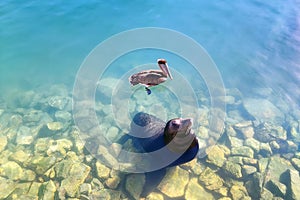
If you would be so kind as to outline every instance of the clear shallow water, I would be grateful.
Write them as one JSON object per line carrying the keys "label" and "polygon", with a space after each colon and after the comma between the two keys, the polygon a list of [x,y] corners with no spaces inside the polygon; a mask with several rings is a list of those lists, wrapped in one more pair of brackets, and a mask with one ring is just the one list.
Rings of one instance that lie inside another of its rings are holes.
{"label": "clear shallow water", "polygon": [[179,31],[193,38],[206,49],[218,66],[227,87],[238,87],[247,94],[254,86],[271,87],[277,91],[278,89],[294,103],[300,102],[297,87],[299,80],[299,9],[299,1],[292,0],[284,3],[280,1],[270,3],[255,1],[238,1],[233,3],[224,1],[210,3],[193,1],[187,3],[168,1],[162,3],[150,2],[90,2],[86,4],[75,1],[65,4],[55,1],[50,3],[44,2],[29,2],[25,3],[2,1],[0,21],[1,25],[1,76],[1,87],[10,90],[10,86],[24,86],[26,82],[30,88],[45,83],[62,82],[72,85],[74,77],[80,65],[89,52],[100,42],[117,33],[129,29],[150,26],[169,28]]}
{"label": "clear shallow water", "polygon": [[[0,1],[0,95],[7,104],[20,90],[34,90],[38,88],[49,88],[50,85],[64,83],[71,93],[77,71],[84,59],[94,47],[107,38],[122,31],[134,28],[149,27],[159,27],[173,29],[183,33],[195,40],[204,47],[215,62],[221,74],[226,88],[237,88],[239,92],[229,92],[237,101],[244,98],[254,99],[258,97],[268,99],[281,109],[285,116],[292,112],[294,121],[299,120],[299,108],[300,92],[299,88],[300,80],[300,2],[296,0],[265,2],[252,0],[231,2],[227,1],[206,2],[192,1],[187,2],[171,1],[158,2],[154,1],[141,2],[137,1],[126,2],[114,1],[91,1],[85,4],[78,0],[63,4],[59,1],[45,2],[34,1],[23,3],[8,1]],[[106,77],[119,78],[134,66],[140,63],[153,63],[159,57],[167,57],[172,67],[187,77],[191,76],[192,72],[186,71],[182,66],[188,68],[188,64],[183,60],[166,52],[145,50],[123,56],[114,62],[106,73]],[[208,98],[203,81],[198,76],[194,83],[201,94]],[[161,114],[162,119],[182,112],[177,110],[172,113]],[[239,113],[247,120],[253,120],[243,110]],[[160,105],[155,109],[150,106],[145,108],[152,112],[167,105]],[[236,110],[229,108],[231,118],[238,115]],[[285,117],[279,117],[279,125],[286,125]],[[197,102],[208,107],[209,103],[208,99]],[[154,95],[161,96],[160,89],[153,89]],[[255,101],[247,102],[251,105],[257,105]],[[246,108],[254,113],[259,111]],[[268,90],[258,90],[258,88],[268,88]],[[146,103],[150,98],[143,99]],[[261,105],[270,105],[265,102]],[[262,120],[266,116],[260,116]]]}

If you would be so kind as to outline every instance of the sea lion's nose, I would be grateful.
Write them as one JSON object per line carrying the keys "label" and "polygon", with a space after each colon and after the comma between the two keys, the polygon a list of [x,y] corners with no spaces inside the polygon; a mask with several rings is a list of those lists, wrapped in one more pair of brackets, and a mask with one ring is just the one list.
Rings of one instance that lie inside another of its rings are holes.
{"label": "sea lion's nose", "polygon": [[193,123],[193,119],[191,118],[183,118],[185,119],[181,119],[182,124],[187,125],[192,125]]}

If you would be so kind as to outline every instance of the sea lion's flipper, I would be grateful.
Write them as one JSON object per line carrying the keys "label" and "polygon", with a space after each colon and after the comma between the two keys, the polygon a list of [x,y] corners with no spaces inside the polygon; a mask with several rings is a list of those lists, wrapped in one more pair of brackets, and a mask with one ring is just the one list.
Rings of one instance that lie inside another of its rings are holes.
{"label": "sea lion's flipper", "polygon": [[132,138],[133,137],[128,134],[124,134],[121,138],[117,140],[117,143],[122,145],[125,144],[128,140]]}
{"label": "sea lion's flipper", "polygon": [[145,89],[148,95],[152,94],[151,93],[151,90],[149,88],[145,87]]}
{"label": "sea lion's flipper", "polygon": [[143,193],[142,191],[141,197],[145,197],[155,189],[159,184],[164,177],[166,173],[166,168],[161,169],[156,171],[150,172],[145,173],[145,177],[146,179],[145,184],[143,188]]}

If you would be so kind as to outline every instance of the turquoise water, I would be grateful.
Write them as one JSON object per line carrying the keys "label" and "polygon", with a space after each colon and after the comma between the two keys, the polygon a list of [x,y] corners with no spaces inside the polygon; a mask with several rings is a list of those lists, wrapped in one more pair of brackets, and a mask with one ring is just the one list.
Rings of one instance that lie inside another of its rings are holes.
{"label": "turquoise water", "polygon": [[154,1],[142,2],[121,2],[115,1],[82,3],[78,1],[63,3],[57,1],[47,2],[30,2],[23,3],[7,1],[1,1],[1,72],[1,88],[7,89],[11,86],[17,87],[24,86],[24,81],[31,87],[48,82],[63,82],[71,85],[75,75],[80,65],[89,52],[99,43],[112,35],[129,29],[149,26],[169,28],[179,31],[191,37],[201,44],[208,52],[216,63],[220,70],[225,83],[229,87],[239,87],[246,93],[253,88],[253,84],[260,86],[270,86],[286,95],[295,103],[299,102],[299,94],[296,89],[299,82],[299,13],[299,1],[291,0],[284,3],[280,1],[273,2],[245,1],[230,2],[222,1],[208,3],[204,2],[191,1],[187,3],[168,1],[160,3]]}
{"label": "turquoise water", "polygon": [[[0,129],[2,135],[7,135],[15,148],[4,146],[7,151],[14,149],[32,149],[27,146],[19,146],[14,137],[9,135],[7,130],[15,124],[18,129],[22,124],[32,128],[48,121],[44,116],[34,125],[26,121],[26,109],[42,110],[56,121],[61,118],[56,116],[57,109],[72,113],[70,102],[64,104],[65,109],[53,104],[51,108],[45,107],[45,101],[49,103],[51,96],[67,95],[70,99],[77,72],[87,55],[100,43],[114,35],[130,29],[148,27],[157,27],[171,29],[182,33],[192,38],[204,48],[214,61],[221,75],[228,97],[227,104],[226,132],[233,126],[237,133],[242,132],[236,124],[251,120],[256,133],[261,130],[261,124],[266,121],[272,123],[270,130],[277,130],[276,141],[281,144],[281,139],[291,139],[296,146],[288,160],[299,159],[300,124],[300,89],[300,0],[276,1],[267,2],[255,0],[243,1],[162,1],[90,1],[86,2],[78,1],[63,2],[59,1],[31,1],[23,2],[2,0],[0,4],[0,107],[3,111]],[[189,62],[169,52],[145,49],[124,55],[111,63],[111,67],[104,73],[104,78],[114,78],[106,83],[113,83],[134,67],[143,63],[154,63],[158,57],[166,57],[175,74],[179,73],[188,80],[195,91],[197,102],[201,112],[209,110],[211,101],[205,83],[200,76],[194,76]],[[131,113],[137,110],[143,110],[153,114],[164,107],[168,110],[158,114],[164,120],[184,114],[184,110],[178,109],[178,101],[171,92],[164,93],[164,87],[153,88],[153,95],[145,98],[143,88],[137,89],[130,98],[129,107]],[[100,120],[104,119],[107,127],[114,126],[111,114],[103,108],[109,105],[110,99],[103,99],[101,95],[95,97],[99,102],[97,113]],[[276,155],[284,156],[287,152],[273,149],[273,153],[259,155],[254,159]],[[32,98],[40,95],[45,99],[30,105]],[[66,135],[67,126],[73,126],[72,122],[64,123],[62,138]],[[278,132],[278,126],[282,127],[288,136],[282,137]],[[24,103],[19,102],[24,91],[28,95]],[[205,127],[200,119],[194,123],[201,128]],[[123,92],[127,92],[126,84],[119,83]],[[213,191],[215,198],[220,196],[219,192]],[[60,90],[52,85],[64,85]],[[119,130],[119,135],[129,130]],[[271,142],[262,138],[260,142]],[[122,191],[121,185],[115,190]],[[36,92],[37,96],[30,94],[32,91]],[[169,103],[160,100],[166,98]],[[229,101],[232,96],[234,102]],[[141,101],[135,105],[134,101]],[[207,143],[203,135],[203,142]]]}

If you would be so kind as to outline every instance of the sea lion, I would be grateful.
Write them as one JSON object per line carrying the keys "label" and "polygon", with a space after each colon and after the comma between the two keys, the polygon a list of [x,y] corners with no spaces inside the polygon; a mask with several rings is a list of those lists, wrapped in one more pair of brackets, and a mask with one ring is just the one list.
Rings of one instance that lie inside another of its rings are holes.
{"label": "sea lion", "polygon": [[199,149],[199,145],[196,137],[192,130],[192,119],[175,118],[170,120],[166,123],[154,116],[146,113],[140,112],[135,115],[131,123],[131,134],[130,138],[134,141],[134,146],[142,152],[151,152],[156,151],[166,146],[168,150],[166,154],[156,159],[155,157],[155,162],[159,162],[163,159],[169,156],[177,155],[177,159],[167,165],[161,169],[150,172],[145,173],[146,181],[143,191],[141,195],[142,197],[146,196],[150,192],[158,185],[164,176],[166,172],[166,168],[175,166],[186,163],[190,161],[195,158],[197,154]]}
{"label": "sea lion", "polygon": [[196,137],[192,130],[192,119],[188,118],[187,119],[179,118],[171,119],[166,123],[152,115],[146,113],[140,112],[135,115],[131,124],[131,135],[138,137],[134,139],[137,148],[141,148],[145,152],[152,152],[160,149],[166,146],[170,150],[170,154],[182,154],[178,159],[168,165],[168,166],[174,166],[188,162],[193,159],[197,155],[199,148],[198,142]]}

